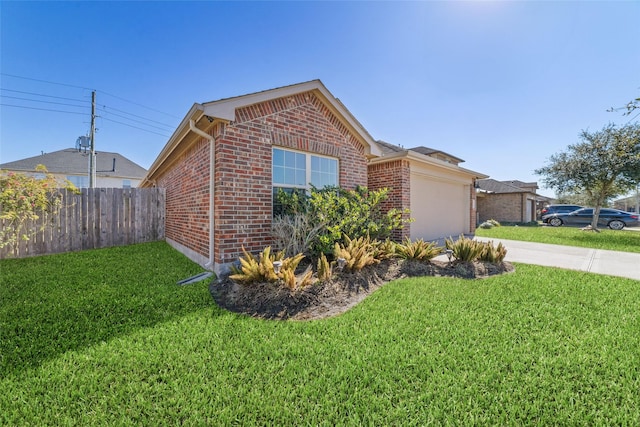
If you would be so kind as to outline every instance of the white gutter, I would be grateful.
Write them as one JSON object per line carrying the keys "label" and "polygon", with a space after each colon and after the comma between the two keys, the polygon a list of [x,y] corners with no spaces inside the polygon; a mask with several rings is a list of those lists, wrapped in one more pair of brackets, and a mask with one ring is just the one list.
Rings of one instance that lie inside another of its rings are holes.
{"label": "white gutter", "polygon": [[214,137],[196,127],[194,119],[189,119],[189,126],[190,130],[209,141],[210,151],[210,180],[209,184],[210,188],[209,213],[209,261],[204,267],[211,270],[214,269],[214,197],[214,184],[215,148],[215,142]]}

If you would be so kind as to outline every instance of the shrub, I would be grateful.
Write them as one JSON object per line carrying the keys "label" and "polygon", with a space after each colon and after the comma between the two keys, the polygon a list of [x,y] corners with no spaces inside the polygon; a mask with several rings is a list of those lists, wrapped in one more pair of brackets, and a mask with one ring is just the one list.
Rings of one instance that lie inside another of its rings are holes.
{"label": "shrub", "polygon": [[334,248],[334,255],[335,259],[343,258],[345,261],[345,267],[352,271],[358,271],[367,266],[378,263],[379,261],[375,256],[375,245],[368,236],[366,237],[360,237],[352,240],[347,236],[345,236],[346,241],[345,245],[336,242]]}
{"label": "shrub", "polygon": [[422,239],[417,240],[412,242],[408,237],[403,243],[396,246],[396,252],[398,256],[404,259],[411,259],[427,261],[437,256],[441,253],[441,248],[434,242],[426,242]]}
{"label": "shrub", "polygon": [[272,282],[279,279],[274,270],[273,262],[280,261],[284,258],[284,253],[271,254],[271,247],[266,247],[259,255],[259,260],[252,254],[246,251],[244,247],[242,249],[244,256],[239,259],[241,267],[231,266],[232,275],[229,277],[236,281],[248,283],[262,282],[265,281]]}
{"label": "shrub", "polygon": [[396,257],[397,243],[396,243],[389,239],[385,239],[383,242],[378,240],[373,242],[374,248],[374,256],[377,260],[381,260],[390,259]]}
{"label": "shrub", "polygon": [[455,242],[451,237],[445,240],[445,247],[453,251],[453,255],[458,261],[469,262],[477,260],[484,249],[484,247],[481,242],[475,241],[461,235]]}
{"label": "shrub", "polygon": [[332,275],[332,266],[327,259],[326,255],[322,253],[318,260],[317,267],[317,274],[318,280],[322,281],[326,281],[331,279]]}
{"label": "shrub", "polygon": [[313,272],[310,265],[300,276],[296,276],[293,269],[286,269],[281,271],[280,276],[283,284],[287,287],[292,290],[307,287],[313,283]]}
{"label": "shrub", "polygon": [[[305,272],[300,280],[296,280],[295,271],[304,255],[300,253],[293,257],[285,258],[284,252],[281,251],[275,254],[271,254],[271,247],[266,247],[259,255],[258,259],[252,254],[246,251],[243,246],[243,257],[239,259],[241,267],[239,268],[232,265],[230,279],[243,283],[274,282],[280,280],[288,287],[293,289],[307,283],[310,279]],[[275,273],[274,262],[281,262],[279,273]]]}
{"label": "shrub", "polygon": [[7,172],[0,173],[0,218],[4,223],[0,233],[0,248],[11,245],[15,248],[20,240],[28,240],[45,227],[45,224],[39,230],[30,226],[30,221],[39,219],[41,217],[53,217],[58,214],[62,204],[62,195],[60,188],[66,189],[77,192],[77,188],[70,182],[66,180],[61,183],[51,174],[47,170],[43,165],[38,165],[35,170],[44,175],[43,179],[19,173]]}
{"label": "shrub", "polygon": [[497,220],[493,219],[488,219],[490,220],[485,221],[478,226],[479,228],[486,229],[490,229],[494,227],[500,227],[501,225]]}
{"label": "shrub", "polygon": [[[409,212],[392,209],[384,212],[381,205],[388,197],[388,189],[374,190],[369,190],[365,187],[359,187],[353,190],[347,190],[336,187],[329,187],[322,189],[313,188],[308,195],[297,192],[289,193],[282,191],[277,192],[277,201],[282,209],[282,216],[291,216],[302,215],[307,218],[299,223],[312,224],[314,228],[300,226],[305,231],[298,233],[277,232],[281,240],[292,239],[297,240],[296,247],[305,247],[302,252],[315,257],[321,253],[330,253],[336,243],[346,243],[345,235],[355,239],[366,236],[376,239],[384,239],[390,236],[393,230],[400,229],[411,220],[405,218]],[[290,247],[289,243],[282,241],[282,247]],[[277,219],[273,221],[279,226],[283,220]]]}
{"label": "shrub", "polygon": [[274,246],[288,255],[303,253],[306,255],[311,255],[310,250],[316,238],[324,227],[324,224],[312,223],[310,215],[298,212],[290,215],[281,215],[274,218],[272,224],[272,235],[274,239]]}
{"label": "shrub", "polygon": [[480,255],[479,254],[478,260],[487,262],[496,263],[501,263],[504,259],[506,255],[507,251],[500,241],[497,247],[494,246],[492,241],[489,242],[477,242],[479,243],[483,243],[483,249]]}

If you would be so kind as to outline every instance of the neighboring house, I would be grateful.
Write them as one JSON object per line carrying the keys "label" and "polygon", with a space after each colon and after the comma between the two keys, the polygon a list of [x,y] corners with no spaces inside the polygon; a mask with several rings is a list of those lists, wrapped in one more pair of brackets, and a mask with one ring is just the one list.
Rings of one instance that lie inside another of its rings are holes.
{"label": "neighboring house", "polygon": [[636,194],[628,197],[616,200],[613,203],[613,208],[625,211],[630,212],[640,213],[640,191],[637,190]]}
{"label": "neighboring house", "polygon": [[457,167],[459,159],[441,152],[424,148],[409,150],[375,141],[339,100],[334,97],[319,80],[307,82],[237,97],[193,105],[148,171],[142,185],[166,188],[165,234],[169,243],[198,263],[217,272],[225,271],[241,254],[242,247],[251,252],[259,251],[270,244],[274,196],[278,189],[307,189],[311,186],[339,185],[345,189],[363,185],[373,189],[388,187],[391,193],[386,207],[409,208],[416,219],[398,238],[403,236],[435,238],[472,232],[475,228],[475,178],[487,176]]}
{"label": "neighboring house", "polygon": [[547,203],[552,199],[535,193],[538,188],[537,182],[530,182],[528,183],[516,180],[503,181],[499,181],[492,179],[482,179],[477,181],[477,188],[478,224],[490,219],[494,219],[500,222],[521,223],[536,221],[539,211],[545,203]]}
{"label": "neighboring house", "polygon": [[[44,165],[49,173],[61,180],[67,179],[79,188],[84,188],[89,186],[88,172],[89,168],[89,154],[83,150],[69,148],[24,159],[0,164],[0,169],[8,171],[35,175],[39,175],[35,168],[39,165]],[[96,188],[133,188],[138,187],[147,170],[143,168],[120,154],[100,151],[96,153]]]}

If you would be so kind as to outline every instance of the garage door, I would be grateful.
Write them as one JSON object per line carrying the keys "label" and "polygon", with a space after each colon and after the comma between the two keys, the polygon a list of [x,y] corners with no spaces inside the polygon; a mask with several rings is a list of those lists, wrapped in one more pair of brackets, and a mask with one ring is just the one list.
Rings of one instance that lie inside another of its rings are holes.
{"label": "garage door", "polygon": [[415,220],[411,225],[411,236],[413,240],[421,238],[427,240],[431,240],[449,236],[456,237],[462,233],[469,233],[469,215],[470,209],[469,202],[469,186],[464,184],[440,180],[422,175],[412,173],[410,186],[411,192],[411,215]]}

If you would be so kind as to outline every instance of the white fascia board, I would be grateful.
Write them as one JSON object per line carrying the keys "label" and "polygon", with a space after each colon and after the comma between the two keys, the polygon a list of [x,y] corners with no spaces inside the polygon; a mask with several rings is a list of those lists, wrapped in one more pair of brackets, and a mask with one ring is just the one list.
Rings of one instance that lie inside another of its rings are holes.
{"label": "white fascia board", "polygon": [[487,175],[458,166],[429,156],[414,152],[408,150],[408,158],[415,161],[423,163],[427,163],[444,168],[457,172],[469,175],[474,178],[483,179],[489,177]]}
{"label": "white fascia board", "polygon": [[199,103],[195,103],[180,123],[150,167],[141,182],[143,183],[147,181],[164,162],[175,149],[190,130],[189,125],[189,120],[195,117],[200,118],[202,115],[203,106]]}
{"label": "white fascia board", "polygon": [[464,168],[429,156],[414,152],[410,150],[406,150],[404,151],[398,152],[375,159],[371,160],[370,164],[376,164],[383,163],[404,158],[416,162],[446,169],[452,171],[469,175],[474,178],[483,179],[487,178],[490,176]]}

